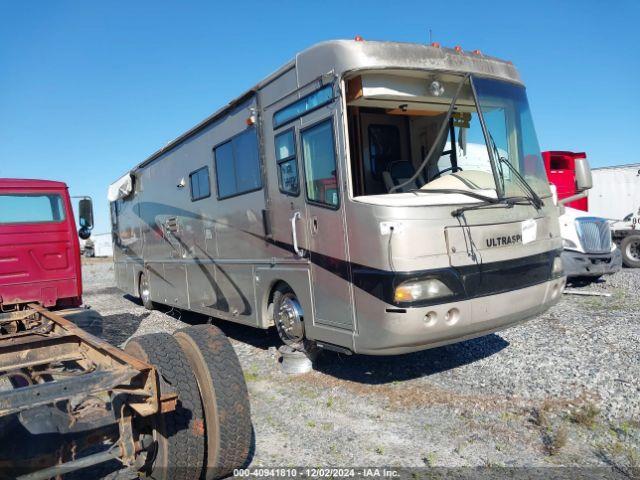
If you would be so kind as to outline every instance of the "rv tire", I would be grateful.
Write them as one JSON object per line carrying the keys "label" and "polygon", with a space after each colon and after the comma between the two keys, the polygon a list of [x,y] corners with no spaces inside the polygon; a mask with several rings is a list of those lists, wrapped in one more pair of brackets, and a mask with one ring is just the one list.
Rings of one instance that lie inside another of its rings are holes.
{"label": "rv tire", "polygon": [[151,364],[156,368],[161,379],[160,383],[161,395],[164,381],[178,392],[178,401],[174,411],[156,415],[150,432],[155,440],[154,447],[150,450],[143,471],[148,477],[159,480],[188,480],[200,478],[204,466],[206,440],[202,405],[197,381],[187,357],[174,337],[166,333],[156,333],[133,338],[125,346],[126,352]]}
{"label": "rv tire", "polygon": [[[279,336],[284,343],[299,351],[311,354],[317,350],[315,343],[307,339],[304,326],[304,313],[295,293],[287,284],[281,284],[275,290],[273,296],[273,321]],[[284,324],[282,320],[278,316],[283,310],[288,311],[292,314],[296,323],[295,327],[291,329],[291,321],[288,326]]]}

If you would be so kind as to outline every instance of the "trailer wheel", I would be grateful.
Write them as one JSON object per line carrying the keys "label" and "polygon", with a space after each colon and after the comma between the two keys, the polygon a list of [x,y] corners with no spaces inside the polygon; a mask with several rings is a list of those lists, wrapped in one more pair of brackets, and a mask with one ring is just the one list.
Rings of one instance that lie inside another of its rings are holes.
{"label": "trailer wheel", "polygon": [[633,234],[626,237],[622,240],[620,247],[624,264],[628,267],[633,268],[640,268],[640,235]]}
{"label": "trailer wheel", "polygon": [[155,366],[160,376],[178,392],[178,400],[176,408],[173,412],[157,415],[155,424],[151,433],[155,439],[155,451],[147,459],[145,472],[149,477],[160,480],[170,480],[177,479],[190,480],[200,478],[204,466],[206,442],[203,413],[198,384],[188,359],[175,338],[165,333],[157,333],[134,338],[127,343],[125,351]]}
{"label": "trailer wheel", "polygon": [[217,327],[210,325],[195,325],[178,331],[174,335],[188,358],[199,385],[205,418],[207,446],[206,451],[206,479],[210,480],[224,477],[232,474],[233,470],[245,466],[248,462],[251,453],[252,439],[252,428],[248,393],[242,370],[237,356],[229,340]]}
{"label": "trailer wheel", "polygon": [[146,275],[143,273],[141,273],[139,278],[138,287],[138,291],[139,297],[144,307],[148,310],[155,310],[155,303],[151,300],[149,284]]}

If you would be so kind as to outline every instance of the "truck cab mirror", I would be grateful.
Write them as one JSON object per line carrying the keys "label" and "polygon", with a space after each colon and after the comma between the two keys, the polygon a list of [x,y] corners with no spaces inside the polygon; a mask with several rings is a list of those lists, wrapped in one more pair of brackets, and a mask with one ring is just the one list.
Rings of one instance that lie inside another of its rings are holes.
{"label": "truck cab mirror", "polygon": [[83,240],[86,240],[90,238],[91,232],[90,230],[84,227],[81,227],[78,232],[78,236]]}
{"label": "truck cab mirror", "polygon": [[587,158],[575,158],[575,177],[576,189],[578,192],[582,192],[591,189],[593,185],[591,172],[589,164]]}
{"label": "truck cab mirror", "polygon": [[79,201],[79,219],[80,231],[84,230],[90,232],[93,228],[94,225],[92,199],[88,198],[84,198]]}

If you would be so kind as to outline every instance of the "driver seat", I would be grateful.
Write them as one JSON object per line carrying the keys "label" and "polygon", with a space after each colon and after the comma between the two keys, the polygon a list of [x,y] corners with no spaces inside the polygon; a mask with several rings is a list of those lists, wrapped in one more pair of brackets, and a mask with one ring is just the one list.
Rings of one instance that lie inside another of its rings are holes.
{"label": "driver seat", "polygon": [[[382,172],[383,180],[388,193],[392,188],[405,182],[415,175],[415,169],[411,161],[401,160],[389,163],[386,170]],[[417,189],[419,188],[416,182],[416,179],[395,192],[406,192]]]}

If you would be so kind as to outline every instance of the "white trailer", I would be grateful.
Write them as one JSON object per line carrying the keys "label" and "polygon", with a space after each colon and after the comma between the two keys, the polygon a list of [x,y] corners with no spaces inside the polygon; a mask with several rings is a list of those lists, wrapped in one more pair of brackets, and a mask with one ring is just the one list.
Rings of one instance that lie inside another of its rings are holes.
{"label": "white trailer", "polygon": [[615,220],[621,220],[638,210],[640,206],[640,163],[592,169],[593,187],[589,194],[589,214]]}
{"label": "white trailer", "polygon": [[640,268],[640,163],[592,169],[593,187],[589,195],[589,210],[591,214],[614,220],[611,224],[611,230],[614,242],[620,247],[623,263],[628,267]]}
{"label": "white trailer", "polygon": [[105,233],[92,235],[92,239],[94,244],[94,249],[95,257],[112,257],[113,253],[112,234],[109,232]]}

